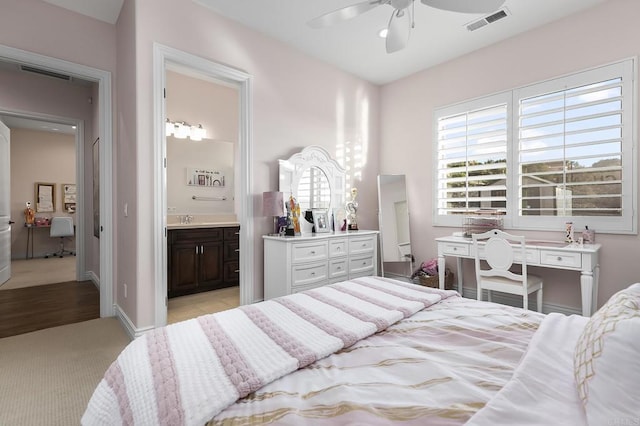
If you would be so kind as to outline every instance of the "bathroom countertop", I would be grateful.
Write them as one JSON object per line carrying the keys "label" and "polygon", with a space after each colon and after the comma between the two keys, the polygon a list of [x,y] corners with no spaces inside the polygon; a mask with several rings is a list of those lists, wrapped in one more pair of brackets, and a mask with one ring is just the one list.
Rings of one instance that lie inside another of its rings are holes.
{"label": "bathroom countertop", "polygon": [[171,230],[174,229],[190,229],[207,228],[226,227],[230,227],[239,226],[240,222],[230,221],[228,222],[202,222],[180,223],[171,223],[167,224],[167,229]]}

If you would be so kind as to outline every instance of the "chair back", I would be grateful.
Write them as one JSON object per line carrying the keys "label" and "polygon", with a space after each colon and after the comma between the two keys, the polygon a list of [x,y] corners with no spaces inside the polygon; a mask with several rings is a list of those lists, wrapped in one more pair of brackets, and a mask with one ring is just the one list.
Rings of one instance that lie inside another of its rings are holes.
{"label": "chair back", "polygon": [[74,235],[73,219],[70,217],[53,217],[51,221],[50,233],[50,237],[69,237]]}
{"label": "chair back", "polygon": [[[472,234],[475,253],[476,278],[478,282],[484,277],[493,277],[497,276],[509,279],[515,281],[521,282],[526,290],[527,284],[527,274],[526,253],[525,236],[520,236],[512,235],[500,230],[495,229],[481,234]],[[521,274],[513,273],[510,269],[514,262],[517,253],[519,253],[518,260],[522,267]],[[484,258],[490,269],[482,269],[480,254],[481,248],[484,252]],[[487,241],[483,246],[478,243],[482,241]]]}

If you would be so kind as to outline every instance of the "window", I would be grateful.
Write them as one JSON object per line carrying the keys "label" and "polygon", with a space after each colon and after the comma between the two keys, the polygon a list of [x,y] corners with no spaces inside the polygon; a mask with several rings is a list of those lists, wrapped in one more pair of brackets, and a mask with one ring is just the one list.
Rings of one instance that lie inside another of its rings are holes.
{"label": "window", "polygon": [[505,213],[505,227],[525,229],[562,229],[565,221],[572,221],[578,229],[587,226],[605,232],[636,233],[636,226],[633,216],[636,200],[633,97],[635,93],[633,82],[634,64],[629,60],[441,109],[435,112],[437,149],[435,225],[461,226],[461,215],[483,208],[495,209]]}

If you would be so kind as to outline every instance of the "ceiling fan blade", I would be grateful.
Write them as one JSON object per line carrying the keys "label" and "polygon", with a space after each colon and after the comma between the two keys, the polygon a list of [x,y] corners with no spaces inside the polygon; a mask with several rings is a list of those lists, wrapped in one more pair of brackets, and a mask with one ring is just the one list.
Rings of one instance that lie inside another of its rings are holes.
{"label": "ceiling fan blade", "polygon": [[411,27],[411,21],[409,11],[397,9],[393,11],[391,18],[389,22],[386,40],[386,49],[387,53],[392,53],[403,49],[407,44],[409,39]]}
{"label": "ceiling fan blade", "polygon": [[307,24],[313,28],[321,28],[330,26],[356,17],[382,4],[387,2],[383,0],[369,0],[339,9],[333,11],[320,16],[309,21]]}
{"label": "ceiling fan blade", "polygon": [[448,11],[464,13],[489,13],[497,10],[504,4],[505,0],[421,0],[422,3],[428,6]]}

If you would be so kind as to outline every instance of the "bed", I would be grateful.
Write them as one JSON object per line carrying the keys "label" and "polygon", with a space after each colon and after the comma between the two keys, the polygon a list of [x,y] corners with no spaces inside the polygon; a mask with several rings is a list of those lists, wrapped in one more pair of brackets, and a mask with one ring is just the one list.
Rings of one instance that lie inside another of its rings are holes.
{"label": "bed", "polygon": [[[638,409],[640,297],[640,283],[615,296],[592,319],[576,316],[549,315],[460,297],[454,290],[440,290],[378,277],[365,277],[226,311],[156,329],[133,341],[118,357],[96,389],[81,421],[85,425],[135,424],[240,425],[263,424],[310,425],[492,425],[607,424],[595,422],[614,415],[617,421],[640,422]],[[602,348],[603,337],[615,351],[614,364],[593,347]],[[633,369],[620,375],[620,357],[628,357],[627,365]],[[610,397],[612,384],[624,386]],[[625,334],[620,342],[612,339],[622,330]]]}

